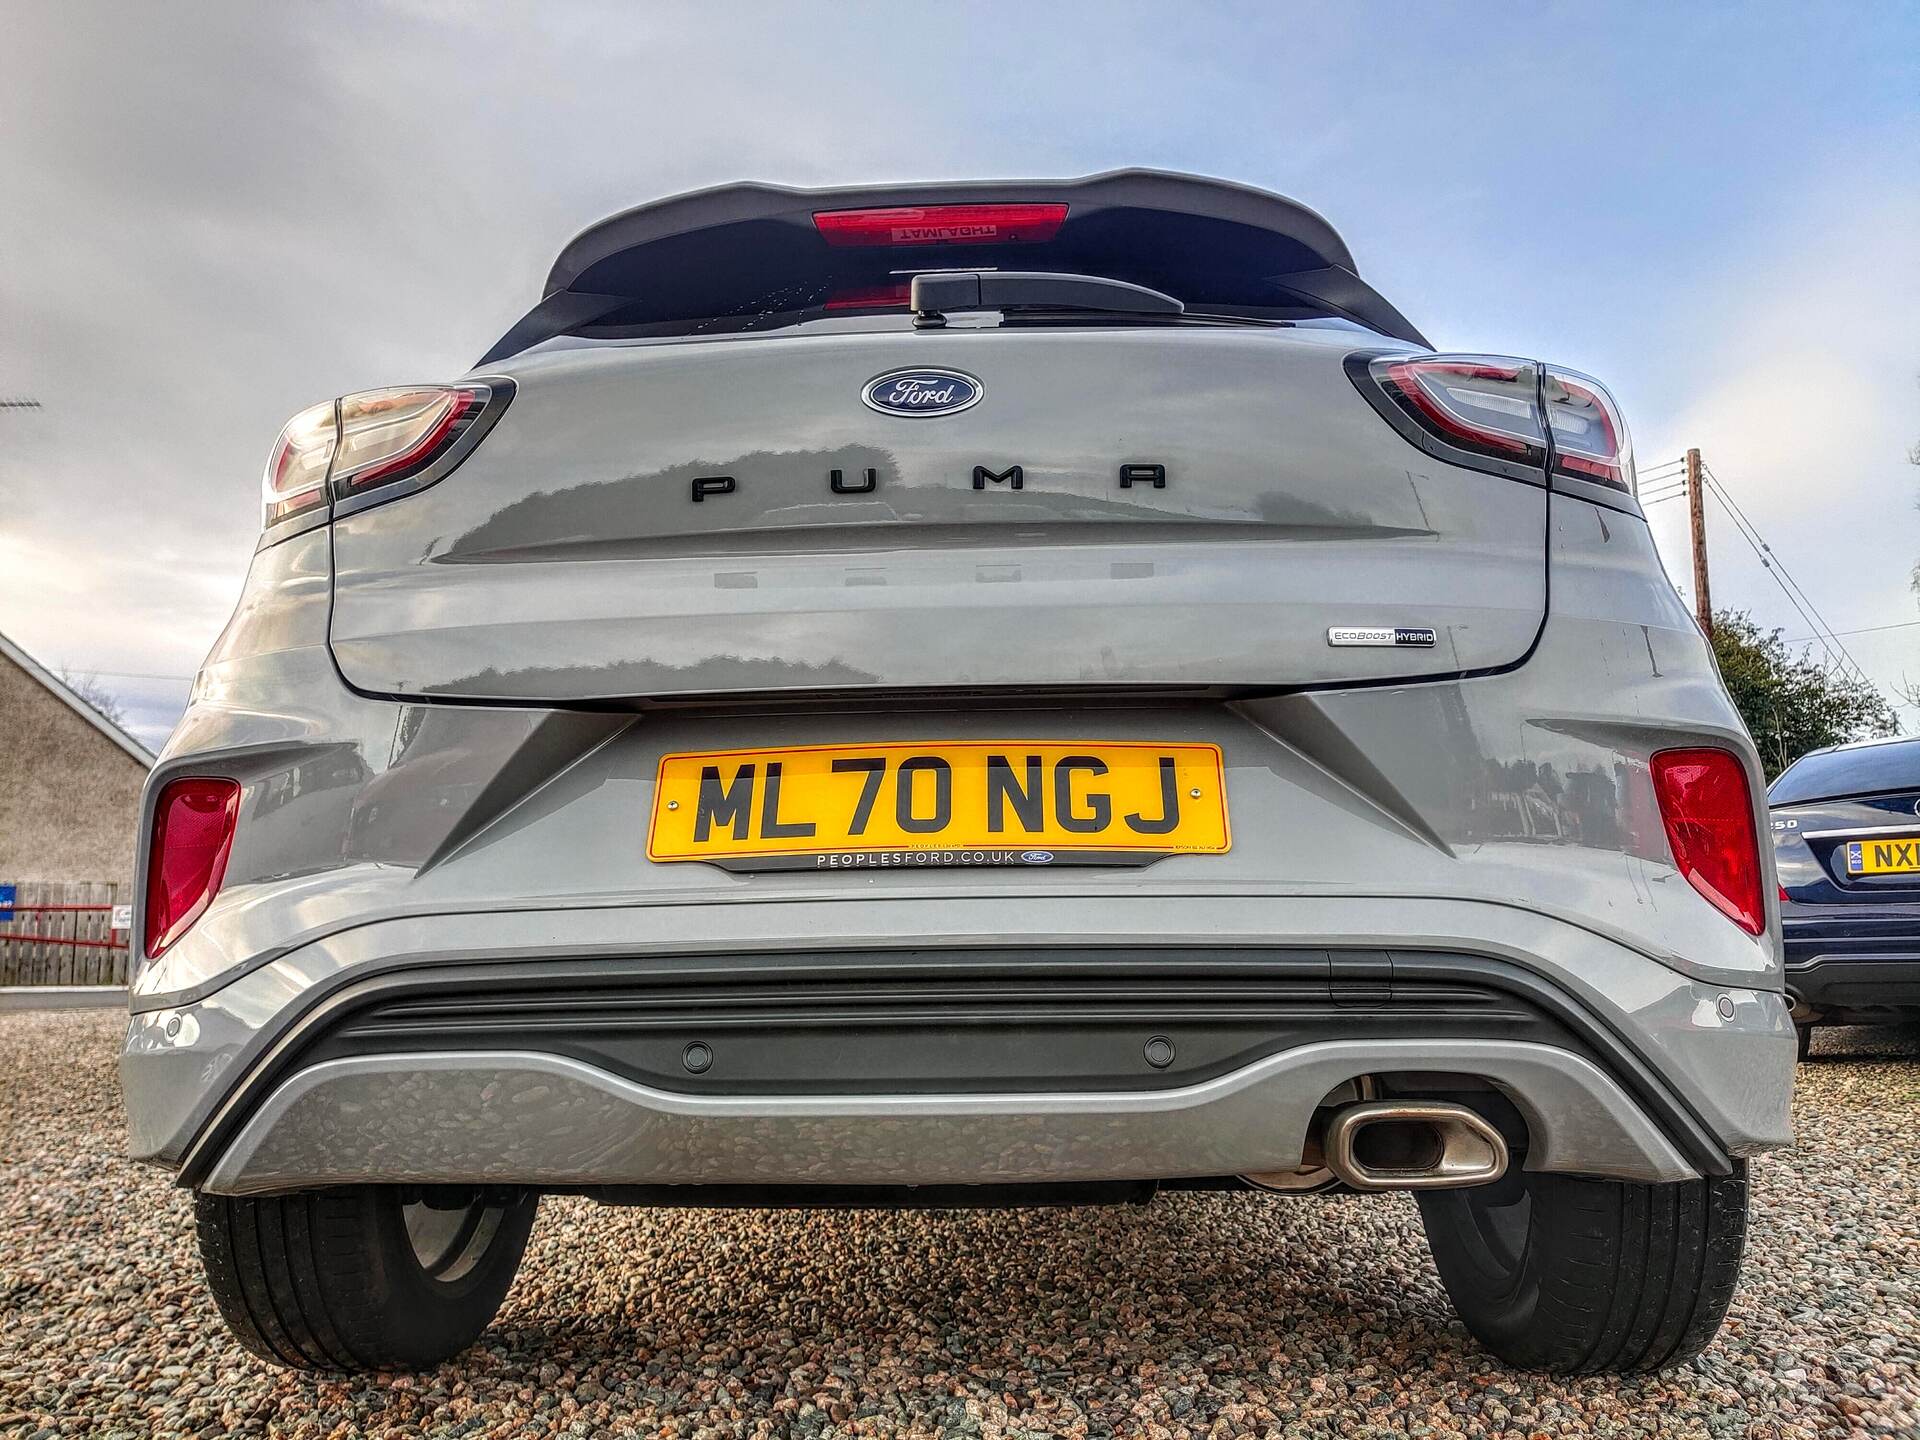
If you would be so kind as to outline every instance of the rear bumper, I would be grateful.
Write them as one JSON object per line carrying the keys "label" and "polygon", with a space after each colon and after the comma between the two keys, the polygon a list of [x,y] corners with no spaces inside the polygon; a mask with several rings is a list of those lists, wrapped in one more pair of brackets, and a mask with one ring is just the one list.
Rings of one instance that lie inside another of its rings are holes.
{"label": "rear bumper", "polygon": [[1802,965],[1789,964],[1786,973],[1788,993],[1819,1013],[1850,1014],[1883,1011],[1920,1011],[1920,954],[1832,958],[1819,956]]}
{"label": "rear bumper", "polygon": [[1785,979],[1789,994],[1815,1011],[1830,1017],[1920,1010],[1920,924],[1910,916],[1877,910],[1870,912],[1811,917],[1783,916]]}
{"label": "rear bumper", "polygon": [[646,1087],[561,1055],[524,1052],[421,1053],[339,1059],[304,1068],[271,1091],[219,1154],[201,1188],[234,1195],[365,1182],[492,1183],[547,1185],[914,1185],[1135,1180],[1295,1170],[1300,1167],[1310,1120],[1321,1099],[1355,1076],[1400,1071],[1457,1073],[1490,1079],[1515,1101],[1534,1139],[1528,1166],[1657,1181],[1684,1179],[1699,1172],[1610,1076],[1589,1060],[1549,1045],[1483,1040],[1323,1042],[1298,1047],[1196,1085],[1148,1091],[858,1095],[692,1095]]}
{"label": "rear bumper", "polygon": [[[1273,903],[1220,897],[1114,899],[1096,930],[1076,903],[1044,937],[967,949],[923,915],[899,915],[907,939],[834,949],[794,942],[808,928],[794,916],[735,906],[731,947],[700,946],[673,950],[669,915],[648,915],[651,955],[634,956],[635,916],[606,910],[424,917],[349,930],[250,971],[198,1002],[135,1015],[122,1067],[135,1155],[178,1169],[182,1183],[243,1193],[351,1182],[580,1184],[966,1184],[1204,1176],[1297,1168],[1314,1108],[1356,1076],[1418,1073],[1434,1089],[1462,1076],[1502,1091],[1529,1124],[1529,1167],[1657,1181],[1723,1170],[1731,1158],[1788,1144],[1793,1042],[1779,994],[1696,982],[1583,929],[1508,907],[1458,901],[1290,899],[1284,914],[1312,934],[1275,935]],[[1169,1037],[1181,1059],[1161,1073],[1142,1061],[1143,1039]],[[726,1061],[695,1075],[680,1057],[698,1039]],[[692,983],[734,987],[722,1006]]]}

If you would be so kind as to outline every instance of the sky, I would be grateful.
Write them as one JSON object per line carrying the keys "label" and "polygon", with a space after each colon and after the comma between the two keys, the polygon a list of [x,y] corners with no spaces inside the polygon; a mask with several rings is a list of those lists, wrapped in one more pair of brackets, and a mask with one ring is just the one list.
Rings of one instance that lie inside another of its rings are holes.
{"label": "sky", "polygon": [[[1920,5],[977,4],[148,6],[7,1],[0,88],[0,399],[34,398],[40,409],[0,409],[0,628],[50,666],[99,678],[155,747],[179,715],[192,674],[231,610],[258,532],[258,478],[273,437],[292,412],[344,391],[457,377],[526,309],[565,239],[606,214],[666,194],[740,178],[795,184],[1082,174],[1138,164],[1218,175],[1298,197],[1335,223],[1365,276],[1441,347],[1540,357],[1601,377],[1623,403],[1645,471],[1694,447],[1836,630],[1876,684],[1919,682],[1920,470],[1906,460],[1920,433]],[[1810,632],[1722,510],[1708,510],[1714,598],[1796,638]],[[1690,583],[1681,502],[1651,512],[1669,572]]]}

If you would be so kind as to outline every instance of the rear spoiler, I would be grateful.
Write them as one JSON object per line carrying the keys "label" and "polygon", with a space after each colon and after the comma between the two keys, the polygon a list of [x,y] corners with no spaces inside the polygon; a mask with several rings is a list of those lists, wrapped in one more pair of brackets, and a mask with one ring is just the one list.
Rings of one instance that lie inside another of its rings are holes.
{"label": "rear spoiler", "polygon": [[[703,328],[708,319],[802,311],[826,305],[833,296],[866,293],[915,268],[1041,270],[1098,275],[1167,292],[1197,311],[1337,315],[1388,337],[1431,348],[1417,329],[1358,275],[1347,245],[1321,215],[1290,199],[1231,182],[1135,168],[1069,180],[919,184],[839,189],[803,189],[748,182],[698,191],[634,208],[591,226],[567,244],[548,275],[542,299],[480,359],[484,367],[562,334]],[[924,241],[903,230],[879,245],[831,245],[815,215],[957,205],[1044,208],[1064,215],[1039,234],[989,226]]]}

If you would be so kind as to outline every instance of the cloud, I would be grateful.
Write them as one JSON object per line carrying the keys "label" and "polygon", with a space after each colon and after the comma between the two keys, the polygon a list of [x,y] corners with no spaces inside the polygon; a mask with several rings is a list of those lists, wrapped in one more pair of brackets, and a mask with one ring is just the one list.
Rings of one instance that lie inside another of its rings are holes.
{"label": "cloud", "polygon": [[[1669,320],[1681,348],[1670,368],[1689,382],[1637,419],[1644,460],[1657,462],[1693,444],[1787,569],[1804,586],[1827,625],[1844,630],[1920,620],[1909,579],[1920,554],[1920,470],[1907,463],[1908,450],[1920,436],[1920,278],[1913,241],[1920,232],[1920,194],[1870,170],[1850,166],[1812,186],[1759,238],[1753,254],[1725,270]],[[1811,633],[1808,625],[1740,534],[1731,516],[1714,501],[1707,515],[1715,604],[1745,609],[1794,638]],[[1866,673],[1889,692],[1920,673],[1920,625],[1843,639]],[[1690,581],[1683,503],[1656,508],[1656,535],[1673,573]]]}
{"label": "cloud", "polygon": [[[532,301],[553,254],[581,226],[640,200],[735,178],[797,183],[1063,173],[1148,163],[1226,175],[1300,196],[1341,227],[1370,277],[1437,341],[1554,357],[1601,375],[1623,396],[1648,458],[1700,443],[1769,532],[1806,548],[1792,560],[1838,623],[1907,619],[1911,472],[1884,452],[1913,438],[1913,298],[1893,295],[1911,197],[1913,27],[1889,12],[1840,25],[1787,7],[1756,19],[1650,8],[1599,27],[1581,10],[1541,10],[1524,26],[1486,27],[1443,8],[1311,11],[1266,6],[781,4],[462,6],[420,2],[396,6],[15,6],[0,69],[0,393],[37,395],[43,411],[0,413],[0,626],[44,657],[127,689],[190,673],[229,612],[257,533],[257,477],[276,429],[299,407],[348,389],[457,375]],[[1766,576],[1751,585],[1715,537],[1728,601],[1763,607]],[[172,690],[142,698],[160,716]]]}

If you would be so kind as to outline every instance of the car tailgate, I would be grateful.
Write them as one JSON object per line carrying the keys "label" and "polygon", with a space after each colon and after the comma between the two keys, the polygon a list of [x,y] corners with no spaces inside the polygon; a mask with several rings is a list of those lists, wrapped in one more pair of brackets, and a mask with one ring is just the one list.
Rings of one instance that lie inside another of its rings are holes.
{"label": "car tailgate", "polygon": [[[1410,446],[1358,394],[1341,361],[1372,342],[1348,332],[1191,328],[964,331],[747,338],[578,348],[520,357],[504,369],[518,389],[499,426],[457,472],[422,492],[336,519],[332,652],[350,684],[380,695],[542,703],[924,687],[1289,687],[1415,679],[1506,667],[1527,655],[1545,618],[1545,490],[1445,464]],[[897,417],[861,403],[872,378],[903,366],[956,368],[983,386],[981,401],[956,414]]]}

